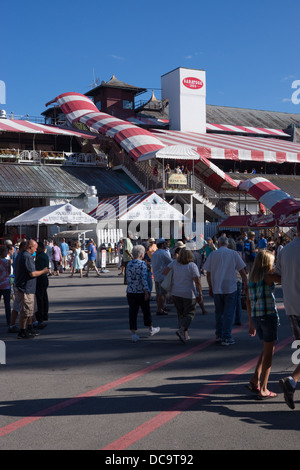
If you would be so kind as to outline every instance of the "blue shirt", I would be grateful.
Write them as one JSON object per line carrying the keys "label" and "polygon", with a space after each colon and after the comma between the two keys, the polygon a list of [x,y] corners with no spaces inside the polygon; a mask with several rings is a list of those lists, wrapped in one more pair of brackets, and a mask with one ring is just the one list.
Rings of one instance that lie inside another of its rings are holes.
{"label": "blue shirt", "polygon": [[90,260],[94,261],[96,258],[96,250],[94,245],[92,244],[91,243],[88,247],[88,260]]}
{"label": "blue shirt", "polygon": [[64,242],[60,244],[61,254],[63,256],[67,256],[67,252],[69,249],[69,247],[67,243]]}
{"label": "blue shirt", "polygon": [[267,240],[264,238],[261,239],[260,238],[257,244],[258,248],[262,249],[266,249],[267,247]]}

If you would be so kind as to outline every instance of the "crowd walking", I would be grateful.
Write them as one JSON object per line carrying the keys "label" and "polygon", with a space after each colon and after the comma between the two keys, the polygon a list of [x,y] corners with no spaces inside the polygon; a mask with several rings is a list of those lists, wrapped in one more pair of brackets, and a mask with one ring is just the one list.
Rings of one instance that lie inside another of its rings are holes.
{"label": "crowd walking", "polygon": [[[268,388],[280,322],[274,291],[276,283],[282,286],[285,309],[290,323],[296,347],[300,345],[300,291],[299,287],[300,269],[300,221],[299,217],[296,238],[285,244],[280,236],[276,242],[261,235],[255,242],[255,232],[243,233],[235,238],[225,234],[204,240],[202,235],[200,247],[195,240],[185,239],[171,242],[163,238],[143,240],[135,240],[132,234],[119,241],[118,248],[120,274],[124,279],[124,286],[128,307],[128,322],[131,342],[138,343],[144,337],[139,334],[139,310],[143,316],[143,323],[149,337],[160,337],[161,329],[153,320],[153,316],[175,318],[168,313],[174,307],[176,311],[176,321],[174,325],[174,338],[185,344],[193,339],[193,322],[199,305],[203,315],[207,314],[201,277],[206,276],[209,297],[213,300],[214,312],[215,342],[225,348],[234,346],[236,342],[232,335],[233,324],[241,324],[241,310],[246,308],[249,324],[249,335],[258,337],[263,345],[255,369],[246,386],[260,401],[276,398],[278,394]],[[89,240],[85,251],[80,242],[68,244],[64,238],[60,244],[56,240],[40,242],[30,239],[14,247],[9,240],[0,249],[0,296],[3,300],[8,333],[15,333],[20,340],[34,339],[48,325],[50,308],[48,296],[49,276],[58,276],[68,272],[71,279],[77,272],[80,278],[89,276],[90,271],[95,271],[97,277],[102,277],[97,266],[97,248],[93,239]],[[294,395],[300,376],[299,364],[291,374],[279,380],[288,408],[295,409]],[[154,304],[149,303],[155,293]],[[242,298],[247,300],[242,308]],[[151,312],[153,304],[156,312]]]}

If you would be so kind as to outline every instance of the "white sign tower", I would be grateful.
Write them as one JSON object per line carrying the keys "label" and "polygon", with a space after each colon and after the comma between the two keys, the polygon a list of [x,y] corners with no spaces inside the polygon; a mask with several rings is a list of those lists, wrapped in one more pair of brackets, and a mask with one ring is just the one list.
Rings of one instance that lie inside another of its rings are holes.
{"label": "white sign tower", "polygon": [[181,68],[179,67],[161,77],[162,99],[169,99],[169,129],[172,130],[186,131],[202,133],[206,133],[206,73],[204,70]]}

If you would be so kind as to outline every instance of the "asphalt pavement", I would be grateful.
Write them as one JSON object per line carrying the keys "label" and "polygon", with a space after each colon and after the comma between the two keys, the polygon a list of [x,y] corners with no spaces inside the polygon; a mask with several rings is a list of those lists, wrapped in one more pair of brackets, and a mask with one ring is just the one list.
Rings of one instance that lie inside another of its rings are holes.
{"label": "asphalt pavement", "polygon": [[[262,346],[258,338],[249,337],[247,315],[243,310],[242,324],[233,328],[236,344],[226,347],[215,342],[214,308],[203,277],[204,299],[208,314],[203,317],[199,306],[190,330],[191,339],[183,345],[176,336],[177,320],[175,308],[171,304],[168,316],[157,316],[155,300],[151,302],[154,326],[160,326],[161,332],[150,338],[139,313],[139,328],[140,342],[132,344],[128,321],[128,309],[123,279],[116,268],[109,266],[108,271],[99,278],[92,272],[88,278],[69,277],[69,273],[49,278],[50,315],[47,327],[33,340],[18,340],[16,334],[8,334],[5,322],[3,299],[0,304],[0,338],[6,350],[6,364],[1,364],[0,450],[101,450],[102,454],[117,459],[118,451],[125,450],[129,458],[136,451],[149,451],[154,455],[152,464],[188,464],[188,456],[195,459],[193,451],[208,450],[295,450],[300,448],[299,429],[300,389],[295,392],[296,410],[290,410],[285,403],[278,382],[293,370],[290,328],[285,314],[280,286],[275,290],[281,321],[269,386],[279,396],[265,401],[259,401],[245,387],[253,371]],[[134,467],[139,466],[133,461],[127,463]]]}

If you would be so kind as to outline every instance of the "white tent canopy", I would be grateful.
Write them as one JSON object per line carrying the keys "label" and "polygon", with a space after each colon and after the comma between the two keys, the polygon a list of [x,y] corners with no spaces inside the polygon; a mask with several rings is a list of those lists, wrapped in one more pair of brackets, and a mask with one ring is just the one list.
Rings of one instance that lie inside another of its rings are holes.
{"label": "white tent canopy", "polygon": [[140,162],[156,158],[168,159],[183,160],[199,160],[200,158],[199,154],[192,148],[188,146],[184,145],[171,145],[155,151],[150,152],[138,158],[138,162]]}
{"label": "white tent canopy", "polygon": [[39,238],[39,225],[64,225],[97,224],[97,220],[82,211],[82,210],[68,203],[58,205],[39,207],[33,208],[6,222],[6,224],[4,225],[20,227],[20,234],[21,232],[21,227],[36,225],[37,227],[37,238]]}
{"label": "white tent canopy", "polygon": [[6,225],[13,226],[43,225],[84,224],[98,223],[95,219],[69,203],[65,204],[33,208],[6,222]]}

